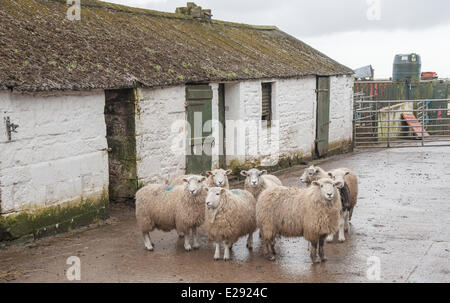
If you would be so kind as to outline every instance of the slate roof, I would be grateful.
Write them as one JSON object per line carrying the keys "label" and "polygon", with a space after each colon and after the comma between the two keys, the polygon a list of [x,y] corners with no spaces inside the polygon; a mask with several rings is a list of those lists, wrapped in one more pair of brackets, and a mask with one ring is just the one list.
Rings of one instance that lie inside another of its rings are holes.
{"label": "slate roof", "polygon": [[297,39],[272,26],[255,26],[214,20],[210,23],[186,15],[141,9],[91,0],[82,0],[81,21],[71,21],[66,18],[68,6],[65,0],[0,0],[0,89],[11,89],[24,91],[70,90],[168,86],[189,83],[278,78],[290,78],[308,75],[334,75],[353,74],[352,70],[342,65]]}

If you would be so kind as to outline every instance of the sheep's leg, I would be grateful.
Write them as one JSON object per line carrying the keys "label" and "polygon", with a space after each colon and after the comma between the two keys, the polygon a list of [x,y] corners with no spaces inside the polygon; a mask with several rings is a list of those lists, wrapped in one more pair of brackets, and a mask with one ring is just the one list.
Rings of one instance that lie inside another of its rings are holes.
{"label": "sheep's leg", "polygon": [[253,250],[253,233],[251,233],[248,235],[247,244],[247,248],[251,250],[252,248]]}
{"label": "sheep's leg", "polygon": [[345,232],[349,232],[350,228],[349,218],[350,214],[349,211],[346,211],[345,214],[344,219],[345,217],[345,223],[344,230]]}
{"label": "sheep's leg", "polygon": [[333,234],[329,234],[326,239],[327,242],[329,243],[333,242],[334,238],[334,234],[332,233]]}
{"label": "sheep's leg", "polygon": [[320,263],[320,260],[317,255],[317,248],[318,244],[317,241],[311,241],[310,257],[312,262],[312,263],[317,264],[315,263]]}
{"label": "sheep's leg", "polygon": [[198,231],[196,227],[195,226],[192,230],[193,236],[193,249],[199,249],[200,245],[198,241]]}
{"label": "sheep's leg", "polygon": [[224,255],[223,260],[225,261],[229,261],[230,259],[230,245],[226,240],[224,243]]}
{"label": "sheep's leg", "polygon": [[275,255],[274,244],[274,240],[268,239],[269,240],[264,240],[264,245],[268,259],[268,260],[273,261],[275,261]]}
{"label": "sheep's leg", "polygon": [[152,251],[154,250],[153,243],[151,241],[150,234],[149,232],[145,232],[144,234],[143,232],[144,242],[145,247],[148,251]]}
{"label": "sheep's leg", "polygon": [[339,217],[339,231],[338,240],[341,244],[342,243],[345,241],[345,231],[344,233],[345,225],[345,221],[344,214],[341,214]]}
{"label": "sheep's leg", "polygon": [[272,239],[270,242],[270,246],[272,254],[275,255],[277,254],[275,248],[275,239]]}
{"label": "sheep's leg", "polygon": [[189,231],[186,235],[185,233],[184,241],[185,239],[184,243],[184,247],[186,251],[191,251],[192,249],[191,245],[190,244],[190,240],[191,236]]}
{"label": "sheep's leg", "polygon": [[220,242],[215,242],[215,249],[214,260],[217,261],[220,259]]}
{"label": "sheep's leg", "polygon": [[320,236],[319,241],[319,252],[318,252],[321,262],[324,262],[328,259],[325,256],[324,247],[326,235],[322,236]]}

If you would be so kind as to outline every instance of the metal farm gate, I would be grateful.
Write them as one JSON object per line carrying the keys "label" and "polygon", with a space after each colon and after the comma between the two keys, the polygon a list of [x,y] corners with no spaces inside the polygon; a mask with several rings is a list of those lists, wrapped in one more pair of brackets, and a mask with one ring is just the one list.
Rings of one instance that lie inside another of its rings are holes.
{"label": "metal farm gate", "polygon": [[450,104],[450,99],[408,100],[375,100],[370,96],[365,96],[361,93],[356,93],[354,97],[354,144],[355,148],[374,147],[379,148],[421,146],[442,146],[446,145],[450,146],[450,116],[449,112]]}

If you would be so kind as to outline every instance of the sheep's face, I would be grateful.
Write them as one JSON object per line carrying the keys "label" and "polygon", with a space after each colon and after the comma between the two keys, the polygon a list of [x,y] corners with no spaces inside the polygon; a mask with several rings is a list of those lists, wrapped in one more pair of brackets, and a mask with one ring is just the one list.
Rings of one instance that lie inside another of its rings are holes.
{"label": "sheep's face", "polygon": [[330,178],[331,179],[336,182],[340,182],[341,183],[341,187],[338,188],[343,188],[345,184],[345,176],[349,175],[351,173],[341,170],[336,170],[332,172],[329,172],[328,174]]}
{"label": "sheep's face", "polygon": [[221,196],[225,193],[225,189],[220,187],[213,187],[208,189],[208,192],[206,200],[206,208],[209,209],[214,209],[218,208],[220,204]]}
{"label": "sheep's face", "polygon": [[318,169],[313,165],[306,169],[305,169],[303,174],[300,178],[300,182],[305,184],[309,184],[313,181],[316,176],[317,172],[318,174]]}
{"label": "sheep's face", "polygon": [[186,183],[186,187],[190,195],[195,196],[201,193],[202,190],[204,190],[205,186],[204,180],[205,182],[206,178],[202,176],[191,176],[182,180]]}
{"label": "sheep's face", "polygon": [[267,172],[266,170],[261,171],[257,169],[251,169],[247,171],[241,171],[241,175],[246,177],[246,181],[248,185],[255,188],[259,186],[261,182],[261,176],[262,176],[268,173]]}
{"label": "sheep's face", "polygon": [[326,178],[317,181],[313,181],[311,185],[319,187],[321,192],[322,197],[327,201],[332,201],[338,193],[337,189],[344,185],[339,181],[334,181],[330,179]]}
{"label": "sheep's face", "polygon": [[223,187],[227,184],[228,174],[229,176],[232,172],[233,171],[229,170],[218,169],[213,171],[208,171],[207,174],[208,176],[212,176],[214,184],[218,187]]}

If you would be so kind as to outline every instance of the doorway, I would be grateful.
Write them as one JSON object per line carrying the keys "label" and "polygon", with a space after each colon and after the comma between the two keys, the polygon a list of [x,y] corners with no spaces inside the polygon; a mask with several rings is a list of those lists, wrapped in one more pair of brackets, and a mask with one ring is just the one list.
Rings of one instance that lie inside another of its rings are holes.
{"label": "doorway", "polygon": [[135,124],[135,107],[136,95],[134,89],[122,89],[118,90],[105,90],[105,119],[107,131],[109,170],[109,198],[112,203],[134,203],[134,199],[138,184],[136,164],[136,147]]}
{"label": "doorway", "polygon": [[212,131],[211,127],[204,127],[206,122],[212,120],[212,103],[213,93],[212,88],[208,85],[188,85],[186,88],[186,119],[190,127],[190,131],[187,135],[186,154],[186,174],[202,174],[211,169],[212,163],[212,148],[216,143],[214,138],[212,138]]}
{"label": "doorway", "polygon": [[317,79],[317,104],[316,127],[316,156],[320,158],[326,156],[328,152],[329,138],[330,114],[330,78],[326,77],[318,76]]}

